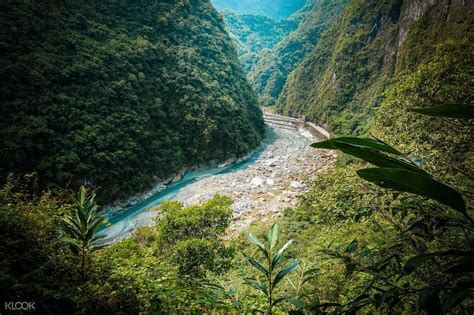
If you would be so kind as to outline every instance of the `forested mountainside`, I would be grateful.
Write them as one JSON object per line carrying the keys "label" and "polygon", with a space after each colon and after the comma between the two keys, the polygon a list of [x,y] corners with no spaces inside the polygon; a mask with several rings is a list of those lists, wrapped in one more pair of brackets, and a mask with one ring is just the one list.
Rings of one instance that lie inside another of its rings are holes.
{"label": "forested mountainside", "polygon": [[[222,172],[194,181],[181,202],[174,190],[151,197],[153,203],[139,220],[147,224],[104,244],[103,233],[107,228],[121,230],[134,221],[120,221],[110,227],[91,187],[72,189],[37,187],[37,174],[10,175],[0,188],[0,290],[6,312],[28,313],[31,307],[39,314],[346,314],[474,314],[474,57],[473,6],[470,0],[348,0],[347,5],[312,45],[307,41],[309,52],[291,73],[277,104],[280,111],[296,115],[304,114],[332,128],[331,138],[310,143],[302,129],[272,126],[284,135],[265,138],[266,148],[250,168]],[[253,105],[256,100],[236,61],[237,55],[220,18],[206,1],[172,0],[148,2],[123,1],[98,3],[71,0],[58,2],[13,1],[0,4],[2,85],[1,156],[24,161],[64,148],[65,158],[44,161],[63,168],[62,160],[83,168],[80,158],[105,160],[103,153],[96,156],[93,147],[142,148],[130,142],[140,135],[148,147],[120,168],[141,167],[158,151],[173,155],[166,143],[179,144],[180,154],[203,155],[243,151],[261,136],[260,111]],[[219,126],[220,139],[230,146],[200,146]],[[114,163],[128,151],[121,150],[104,161]],[[281,208],[272,207],[280,198],[284,202]],[[115,180],[112,170],[101,169]],[[207,126],[209,116],[217,127]],[[296,19],[306,16],[302,10]]]}
{"label": "forested mountainside", "polygon": [[270,17],[274,19],[285,19],[301,8],[305,5],[306,0],[294,0],[290,1],[284,0],[212,0],[213,5],[219,10],[231,10],[239,14],[261,15]]}
{"label": "forested mountainside", "polygon": [[301,61],[314,47],[317,43],[321,35],[339,15],[347,4],[349,0],[309,0],[303,8],[292,16],[293,20],[300,21],[299,28],[271,49],[262,51],[259,55],[258,61],[254,65],[249,71],[248,78],[264,105],[273,105],[280,94],[286,82],[288,76],[297,66]]}
{"label": "forested mountainside", "polygon": [[399,0],[381,1],[370,1],[362,0],[351,2],[341,15],[321,37],[317,44],[290,76],[276,104],[279,112],[295,116],[306,115],[322,124],[327,125],[334,134],[362,134],[368,131],[368,122],[380,105],[383,91],[395,73],[411,68],[418,63],[428,59],[432,54],[433,46],[449,37],[458,38],[472,27],[472,1],[403,1]]}
{"label": "forested mountainside", "polygon": [[109,202],[143,190],[161,178],[172,175],[183,168],[208,161],[240,156],[258,145],[263,136],[263,123],[256,97],[241,71],[233,45],[226,32],[223,21],[209,1],[195,0],[187,1],[175,0],[143,2],[127,1],[92,2],[91,1],[4,1],[0,4],[1,90],[0,150],[3,180],[9,172],[22,173],[37,172],[42,186],[57,184],[62,187],[84,183],[97,187],[101,201]]}
{"label": "forested mountainside", "polygon": [[293,20],[275,20],[265,16],[259,15],[239,15],[231,11],[224,11],[223,14],[227,28],[229,33],[236,43],[238,49],[240,62],[246,74],[251,70],[262,54],[263,49],[271,48],[285,38],[298,26],[298,22]]}

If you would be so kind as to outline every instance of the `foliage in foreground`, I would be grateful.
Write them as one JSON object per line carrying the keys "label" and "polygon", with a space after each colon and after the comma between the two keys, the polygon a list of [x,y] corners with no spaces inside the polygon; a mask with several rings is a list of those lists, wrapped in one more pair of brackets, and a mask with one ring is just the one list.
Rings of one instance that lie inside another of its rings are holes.
{"label": "foliage in foreground", "polygon": [[[436,216],[428,212],[422,214],[404,231],[400,231],[400,241],[409,235],[408,231],[420,232],[418,228],[426,223],[429,227],[425,234],[418,234],[417,245],[425,247],[407,260],[398,250],[402,245],[401,243],[389,244],[389,248],[358,248],[359,242],[355,239],[344,250],[328,249],[324,252],[330,256],[343,261],[348,275],[357,272],[364,273],[372,277],[371,282],[366,285],[364,293],[358,296],[346,306],[349,312],[354,312],[371,304],[377,308],[384,304],[389,310],[402,310],[406,299],[418,295],[419,307],[429,313],[448,313],[472,294],[474,287],[471,282],[474,269],[474,254],[472,250],[474,235],[474,222],[467,212],[465,203],[461,195],[453,188],[436,180],[409,158],[380,140],[372,139],[346,137],[333,139],[314,144],[315,148],[337,149],[380,167],[357,170],[360,177],[381,187],[396,192],[406,192],[436,200],[454,209],[455,213],[440,213]],[[442,264],[432,266],[431,273],[439,275],[443,274],[445,278],[426,279],[423,284],[411,280],[410,275],[426,263],[442,257]],[[436,237],[441,241],[451,239],[455,240],[448,249],[432,251],[427,245],[431,238]],[[460,107],[452,106],[450,111],[455,111]],[[402,222],[409,214],[401,215]],[[428,219],[432,225],[427,224]],[[466,239],[461,239],[464,234]]]}
{"label": "foliage in foreground", "polygon": [[105,236],[96,234],[98,230],[108,222],[103,215],[98,211],[98,207],[95,201],[95,193],[87,194],[85,187],[81,186],[79,190],[78,197],[71,196],[73,208],[71,212],[62,218],[63,223],[63,227],[67,235],[63,240],[70,248],[73,254],[80,257],[81,265],[80,272],[82,277],[84,278],[87,266],[90,262],[91,254],[102,247],[98,243],[98,241]]}
{"label": "foliage in foreground", "polygon": [[278,238],[278,225],[274,223],[267,233],[267,244],[263,243],[250,232],[247,232],[247,236],[252,243],[258,247],[258,248],[264,256],[264,260],[263,265],[253,258],[245,254],[244,255],[247,262],[263,274],[262,281],[250,278],[245,279],[246,284],[262,292],[267,298],[267,311],[269,315],[273,314],[273,308],[278,304],[290,298],[287,296],[274,296],[279,283],[284,280],[286,275],[295,270],[299,267],[300,261],[296,260],[279,271],[276,270],[276,269],[283,257],[285,250],[291,245],[292,240],[285,243],[280,249],[276,250],[275,248]]}
{"label": "foliage in foreground", "polygon": [[[374,119],[374,133],[386,135],[385,142],[376,139],[338,138],[319,145],[343,150],[365,161],[346,160],[350,165],[342,165],[317,177],[310,192],[303,197],[302,204],[295,209],[289,209],[278,224],[285,239],[295,240],[286,250],[284,259],[301,261],[300,266],[278,283],[278,296],[291,295],[290,303],[279,303],[272,308],[275,313],[431,313],[472,313],[474,308],[472,250],[474,246],[472,216],[472,119],[448,119],[414,114],[413,108],[424,108],[423,112],[436,112],[444,104],[472,104],[472,66],[472,40],[462,40],[441,46],[433,61],[404,76],[388,94],[380,115]],[[242,235],[228,244],[221,239],[231,219],[231,199],[218,196],[201,205],[188,207],[176,202],[164,202],[158,209],[159,219],[155,226],[140,229],[130,238],[91,253],[86,277],[80,276],[80,262],[61,239],[64,235],[60,222],[75,207],[59,193],[41,193],[31,178],[16,180],[12,178],[0,189],[0,288],[10,300],[33,298],[42,312],[57,313],[187,313],[246,313],[269,306],[269,296],[243,283],[249,274],[255,274],[255,269],[268,281],[276,282],[275,277],[266,277],[271,262],[266,266],[256,259],[250,260],[234,253],[238,250],[245,251],[249,258],[264,253],[260,246],[250,247]],[[266,235],[270,243],[264,248],[285,246],[274,237],[275,229],[259,225],[251,227],[254,241]],[[357,176],[367,166],[366,162],[373,164],[379,175],[391,177],[390,186],[377,180],[375,185]],[[400,176],[392,170],[400,170],[422,176],[427,184],[421,187],[409,178]],[[434,89],[429,82],[437,82]],[[410,186],[400,186],[404,181]]]}
{"label": "foliage in foreground", "polygon": [[[233,249],[225,245],[219,238],[230,222],[232,200],[217,196],[199,206],[186,207],[176,202],[165,202],[157,209],[162,219],[153,227],[141,228],[130,238],[98,250],[95,243],[97,236],[94,227],[103,223],[102,216],[96,212],[95,220],[86,222],[82,217],[87,211],[91,217],[98,208],[93,199],[93,194],[87,194],[81,189],[77,199],[71,203],[65,196],[48,193],[36,198],[28,187],[15,185],[12,178],[0,191],[0,218],[2,238],[0,242],[1,262],[0,267],[2,296],[11,301],[34,300],[37,310],[46,313],[55,313],[80,311],[87,313],[128,314],[143,312],[181,313],[193,310],[212,310],[217,306],[198,303],[200,298],[206,296],[204,289],[198,289],[208,282],[207,277],[220,275],[228,270],[234,253]],[[72,233],[69,222],[76,227],[79,223],[79,230]],[[77,235],[81,230],[87,228],[88,233]],[[86,237],[89,232],[93,238]],[[66,236],[70,241],[64,242]]]}
{"label": "foliage in foreground", "polygon": [[[287,227],[299,228],[296,241],[302,242],[300,254],[306,256],[319,252],[318,264],[327,265],[325,258],[337,264],[325,269],[336,281],[330,284],[326,275],[317,275],[314,285],[320,299],[341,304],[331,309],[337,312],[353,312],[359,310],[366,312],[384,312],[471,313],[473,308],[473,268],[472,171],[472,93],[473,84],[472,77],[472,34],[461,40],[447,42],[439,47],[432,61],[419,66],[416,71],[400,76],[387,94],[387,98],[379,113],[373,120],[373,131],[377,136],[397,145],[397,149],[380,140],[348,137],[332,139],[314,146],[323,148],[337,149],[370,163],[376,167],[360,169],[368,165],[357,163],[340,167],[319,178],[299,208],[290,212],[285,220]],[[327,292],[317,291],[322,282],[325,288],[332,287],[337,296],[328,296]],[[355,176],[356,172],[359,176],[385,189],[369,185]],[[342,267],[346,275],[338,281],[336,271]],[[309,239],[314,239],[319,245],[311,245]],[[414,112],[431,115],[433,117],[424,117]]]}

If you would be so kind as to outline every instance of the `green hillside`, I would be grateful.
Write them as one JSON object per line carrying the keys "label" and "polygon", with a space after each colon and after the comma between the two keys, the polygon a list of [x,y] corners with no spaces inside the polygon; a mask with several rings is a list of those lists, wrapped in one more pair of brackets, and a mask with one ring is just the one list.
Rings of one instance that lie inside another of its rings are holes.
{"label": "green hillside", "polygon": [[273,48],[260,52],[258,61],[251,69],[248,75],[248,79],[261,99],[264,105],[273,105],[280,94],[286,82],[288,76],[314,47],[317,43],[322,33],[328,28],[331,23],[342,11],[348,1],[341,1],[327,0],[319,1],[309,0],[305,7],[291,18],[301,21],[297,29]]}
{"label": "green hillside", "polygon": [[428,58],[433,50],[433,46],[449,36],[459,36],[472,25],[472,6],[465,7],[460,0],[448,6],[440,2],[434,5],[424,5],[398,0],[390,1],[352,1],[342,14],[321,37],[317,44],[290,76],[277,102],[278,111],[295,116],[304,114],[324,125],[337,134],[362,134],[368,131],[368,122],[380,105],[383,91],[397,70],[406,68]]}
{"label": "green hillside", "polygon": [[[431,315],[474,314],[474,6],[472,0],[310,0],[304,8],[285,20],[233,13],[218,14],[208,0],[110,1],[109,2],[67,1],[7,1],[0,4],[0,103],[0,148],[2,167],[0,190],[0,293],[6,314],[214,314],[315,315],[410,314]],[[102,206],[146,188],[151,184],[186,167],[242,155],[261,143],[260,148],[237,164],[195,171],[183,180],[111,218]],[[303,116],[331,130],[329,139],[312,138],[310,124],[266,114],[269,131],[263,141],[263,121],[256,94],[246,79],[243,66],[262,100],[286,116]],[[290,1],[257,2],[282,11]],[[242,5],[255,2],[227,2]]]}
{"label": "green hillside", "polygon": [[271,48],[288,36],[298,25],[298,21],[286,20],[277,21],[265,16],[255,15],[238,15],[230,11],[223,11],[225,22],[232,39],[235,41],[238,49],[240,62],[245,72],[249,73],[259,59],[264,49]]}
{"label": "green hillside", "polygon": [[221,160],[242,155],[258,145],[263,136],[263,124],[255,94],[246,81],[238,62],[234,47],[225,30],[223,20],[207,0],[176,1],[154,1],[145,5],[132,1],[111,1],[106,4],[82,1],[47,2],[2,2],[0,15],[2,54],[0,58],[1,95],[0,148],[3,180],[9,172],[21,173],[37,172],[42,187],[55,185],[75,187],[85,182],[99,188],[100,200],[110,202],[143,190],[160,179],[174,174],[184,167],[196,165],[211,160]]}

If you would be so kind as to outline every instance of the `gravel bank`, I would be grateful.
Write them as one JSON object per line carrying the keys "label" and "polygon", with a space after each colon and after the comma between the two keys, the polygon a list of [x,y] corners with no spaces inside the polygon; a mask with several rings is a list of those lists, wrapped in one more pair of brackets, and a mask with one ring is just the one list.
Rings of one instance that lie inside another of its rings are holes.
{"label": "gravel bank", "polygon": [[181,201],[188,205],[202,202],[217,194],[229,196],[236,202],[232,205],[234,212],[232,222],[226,236],[230,238],[244,230],[255,220],[270,222],[281,216],[285,208],[298,206],[299,199],[308,189],[306,181],[335,163],[335,155],[332,151],[312,149],[309,145],[317,140],[306,130],[302,129],[298,130],[289,128],[275,127],[274,130],[278,136],[277,140],[269,145],[254,164],[242,170],[235,171],[231,173],[212,176],[189,185],[182,189],[173,199]]}

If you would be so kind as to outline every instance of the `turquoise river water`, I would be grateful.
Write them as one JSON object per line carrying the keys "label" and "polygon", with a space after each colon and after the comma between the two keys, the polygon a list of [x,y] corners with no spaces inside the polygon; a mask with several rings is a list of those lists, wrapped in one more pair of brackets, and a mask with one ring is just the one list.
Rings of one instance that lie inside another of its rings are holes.
{"label": "turquoise river water", "polygon": [[244,169],[256,162],[266,147],[276,141],[278,136],[272,127],[268,127],[266,131],[266,135],[260,146],[249,155],[245,160],[228,166],[213,168],[207,168],[189,172],[185,175],[181,181],[170,185],[164,190],[160,192],[124,211],[118,214],[108,218],[110,225],[99,232],[105,236],[100,242],[108,243],[125,236],[129,234],[138,227],[146,225],[156,216],[156,212],[149,209],[160,204],[160,202],[167,200],[172,200],[182,189],[188,185],[196,182],[210,176],[229,173]]}

